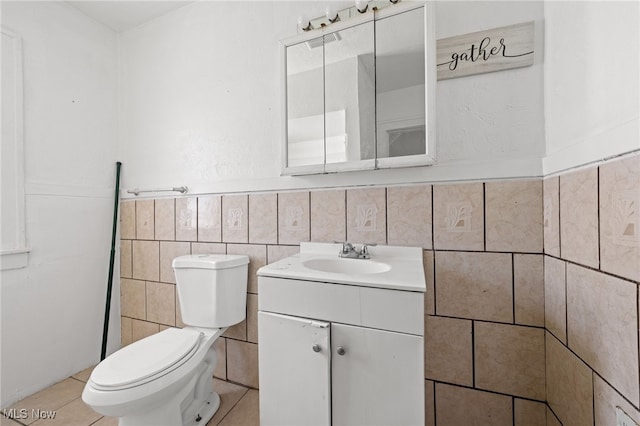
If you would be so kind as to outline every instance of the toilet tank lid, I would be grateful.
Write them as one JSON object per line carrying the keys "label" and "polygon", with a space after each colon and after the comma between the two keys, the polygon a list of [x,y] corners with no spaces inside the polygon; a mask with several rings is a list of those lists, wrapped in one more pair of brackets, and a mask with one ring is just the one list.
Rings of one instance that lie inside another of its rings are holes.
{"label": "toilet tank lid", "polygon": [[175,269],[185,268],[206,269],[226,269],[248,264],[250,259],[246,255],[216,254],[197,254],[195,255],[186,255],[177,257],[173,259],[172,266]]}

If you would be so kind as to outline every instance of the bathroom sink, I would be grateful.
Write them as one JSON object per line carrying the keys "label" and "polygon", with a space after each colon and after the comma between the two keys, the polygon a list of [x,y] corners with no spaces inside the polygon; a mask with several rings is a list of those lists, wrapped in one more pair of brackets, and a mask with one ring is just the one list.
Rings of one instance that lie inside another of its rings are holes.
{"label": "bathroom sink", "polygon": [[387,272],[391,269],[391,266],[385,263],[370,260],[341,258],[312,258],[302,262],[303,266],[309,269],[324,272],[346,274],[375,274]]}

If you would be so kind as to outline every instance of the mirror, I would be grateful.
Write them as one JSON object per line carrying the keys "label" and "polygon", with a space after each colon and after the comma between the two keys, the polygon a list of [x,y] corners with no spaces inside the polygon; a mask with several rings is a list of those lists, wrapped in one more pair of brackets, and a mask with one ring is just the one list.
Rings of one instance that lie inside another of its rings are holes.
{"label": "mirror", "polygon": [[433,118],[435,96],[435,41],[433,36],[432,14],[427,12],[428,4],[399,4],[373,13],[368,13],[300,35],[283,43],[285,74],[285,130],[286,140],[283,151],[283,174],[304,174],[432,164],[435,144]]}

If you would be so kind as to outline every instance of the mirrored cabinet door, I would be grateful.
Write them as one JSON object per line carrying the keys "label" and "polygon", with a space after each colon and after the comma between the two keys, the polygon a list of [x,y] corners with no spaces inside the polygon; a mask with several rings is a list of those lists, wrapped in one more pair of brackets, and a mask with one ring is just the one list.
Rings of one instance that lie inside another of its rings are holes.
{"label": "mirrored cabinet door", "polygon": [[408,162],[425,163],[427,151],[426,98],[426,34],[425,8],[417,8],[377,19],[375,23],[376,63],[376,122],[378,167],[390,167]]}
{"label": "mirrored cabinet door", "polygon": [[286,167],[293,168],[311,173],[323,172],[325,160],[324,105],[324,97],[323,40],[321,36],[320,37],[286,47],[286,85],[287,139],[285,159]]}
{"label": "mirrored cabinet door", "polygon": [[375,165],[375,76],[374,53],[374,22],[369,22],[324,35],[325,71],[325,124],[326,160],[325,171],[373,169]]}

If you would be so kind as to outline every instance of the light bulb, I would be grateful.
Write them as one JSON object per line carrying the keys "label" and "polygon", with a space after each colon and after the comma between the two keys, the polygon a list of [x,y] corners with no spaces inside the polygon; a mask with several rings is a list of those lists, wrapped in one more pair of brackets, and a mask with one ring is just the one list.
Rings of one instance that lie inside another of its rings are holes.
{"label": "light bulb", "polygon": [[334,6],[330,4],[326,7],[325,11],[325,15],[327,19],[330,23],[334,23],[340,20],[339,14],[338,13]]}
{"label": "light bulb", "polygon": [[313,28],[307,15],[305,14],[301,14],[298,18],[298,24],[300,28],[304,31],[308,31],[312,29],[314,29]]}
{"label": "light bulb", "polygon": [[366,0],[355,0],[355,4],[356,10],[360,13],[364,13],[367,11],[368,7],[368,1]]}

